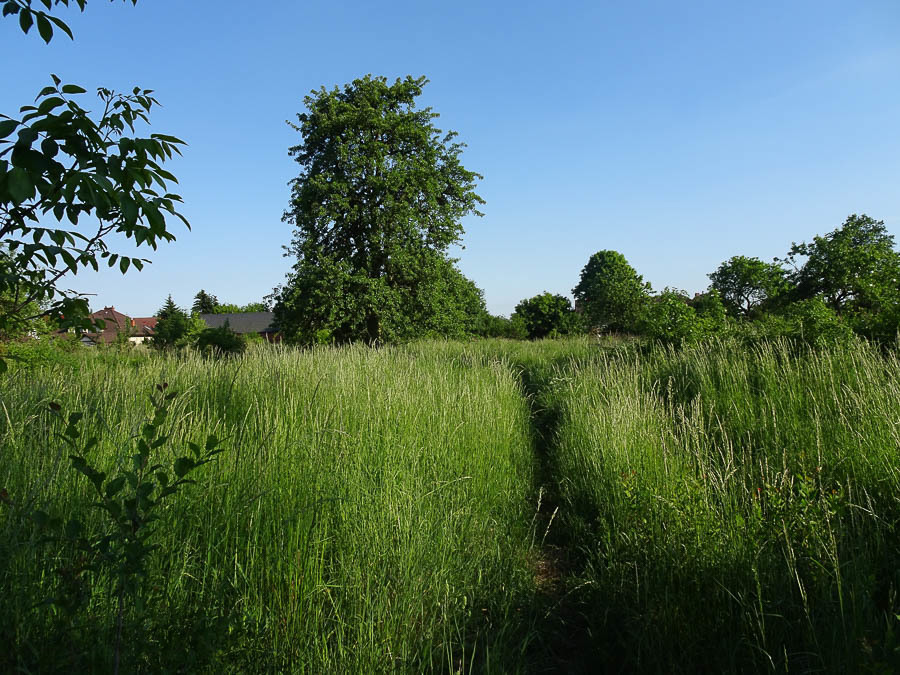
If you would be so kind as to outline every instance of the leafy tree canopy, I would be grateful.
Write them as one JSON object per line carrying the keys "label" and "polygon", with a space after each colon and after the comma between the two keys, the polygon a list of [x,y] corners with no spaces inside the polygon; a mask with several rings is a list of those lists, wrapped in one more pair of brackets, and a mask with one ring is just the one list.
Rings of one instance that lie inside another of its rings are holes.
{"label": "leafy tree canopy", "polygon": [[580,318],[575,312],[569,299],[561,295],[545,292],[531,298],[523,300],[516,306],[513,319],[522,322],[528,338],[533,339],[540,339],[548,337],[556,337],[576,332],[580,327]]}
{"label": "leafy tree canopy", "polygon": [[726,307],[732,315],[747,317],[765,301],[786,291],[787,285],[784,271],[780,265],[773,263],[766,263],[754,257],[735,256],[721,264],[716,271],[708,275],[712,283],[710,288],[719,293]]}
{"label": "leafy tree canopy", "polygon": [[834,311],[841,313],[848,309],[877,311],[883,306],[893,304],[900,293],[900,256],[894,248],[894,237],[888,234],[883,222],[864,215],[853,214],[838,228],[824,236],[816,236],[811,243],[794,243],[784,261],[794,267],[789,276],[795,287],[797,299],[804,300],[821,296]]}
{"label": "leafy tree canopy", "polygon": [[573,289],[573,293],[591,326],[605,331],[634,331],[651,286],[634,270],[621,253],[610,250],[604,250],[593,254],[582,271],[578,285]]}
{"label": "leafy tree canopy", "polygon": [[267,312],[271,309],[267,303],[263,302],[252,302],[245,305],[240,305],[229,303],[222,303],[216,304],[211,313],[219,314],[242,313]]}
{"label": "leafy tree canopy", "polygon": [[287,339],[306,342],[318,340],[363,340],[372,343],[401,339],[407,335],[449,329],[447,316],[466,314],[460,307],[448,308],[455,298],[464,304],[472,299],[445,253],[450,245],[458,242],[464,230],[460,220],[484,202],[474,191],[478,174],[464,169],[459,158],[464,146],[454,140],[455,132],[443,133],[432,123],[438,115],[428,108],[415,107],[427,79],[408,77],[389,84],[386,78],[367,76],[338,89],[314,91],[304,99],[308,111],[298,115],[299,125],[291,125],[302,135],[302,142],[289,151],[302,169],[292,184],[292,199],[283,219],[295,227],[290,252],[298,259],[284,286],[277,290],[276,317]]}

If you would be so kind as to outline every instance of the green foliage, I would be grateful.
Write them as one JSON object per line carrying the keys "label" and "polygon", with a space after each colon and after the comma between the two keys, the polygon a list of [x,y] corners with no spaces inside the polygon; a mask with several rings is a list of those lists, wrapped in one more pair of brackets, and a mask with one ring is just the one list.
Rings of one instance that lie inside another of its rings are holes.
{"label": "green foliage", "polygon": [[[121,95],[106,89],[97,90],[103,111],[96,121],[76,100],[85,91],[74,85],[64,85],[53,75],[53,84],[41,90],[35,105],[21,107],[19,119],[0,115],[0,243],[9,252],[0,265],[0,292],[17,293],[19,301],[0,315],[0,324],[20,319],[29,303],[48,303],[44,313],[63,316],[62,327],[91,328],[86,300],[62,291],[57,283],[64,275],[89,266],[96,270],[101,261],[125,272],[132,266],[140,270],[147,260],[113,253],[105,241],[114,232],[155,249],[159,242],[175,239],[167,228],[166,213],[187,222],[174,208],[180,197],[166,191],[167,182],[177,182],[159,163],[179,153],[180,139],[156,133],[147,138],[129,136],[137,123],[148,122],[150,109],[158,103],[149,90],[134,89],[131,95]],[[86,234],[72,228],[89,219],[98,224]],[[46,227],[42,223],[51,218],[72,227]]]}
{"label": "green foliage", "polygon": [[485,312],[479,321],[479,325],[476,331],[478,335],[488,338],[499,338],[523,340],[528,338],[528,333],[524,321],[521,316],[515,313],[509,318],[502,316],[493,315]]}
{"label": "green foliage", "polygon": [[264,302],[252,302],[245,305],[238,305],[230,303],[219,303],[214,306],[212,311],[203,313],[225,314],[236,313],[250,313],[271,311],[270,306]]}
{"label": "green foliage", "polygon": [[784,262],[793,265],[794,270],[789,276],[796,289],[796,299],[808,300],[821,296],[832,309],[839,313],[858,311],[875,314],[897,302],[900,295],[900,254],[894,250],[894,237],[888,234],[883,222],[864,215],[853,214],[838,228],[824,236],[816,236],[811,243],[793,244]]}
{"label": "green foliage", "polygon": [[531,298],[523,300],[516,306],[512,321],[520,322],[525,331],[527,338],[532,339],[553,338],[582,331],[583,326],[581,317],[575,312],[569,299],[561,295],[545,292]]}
{"label": "green foliage", "polygon": [[[69,26],[56,16],[49,13],[52,8],[59,5],[70,6],[70,0],[39,0],[44,9],[34,7],[33,0],[1,0],[2,9],[0,13],[3,17],[10,16],[17,16],[20,28],[26,35],[34,25],[40,37],[48,44],[52,39],[54,34],[54,27],[60,30],[73,39],[73,35]],[[71,0],[71,4],[77,6],[82,12],[85,8],[88,0]],[[129,0],[133,5],[137,5],[137,0]]]}
{"label": "green foliage", "polygon": [[[59,285],[62,277],[87,267],[96,270],[101,262],[118,267],[123,274],[131,267],[141,269],[147,260],[114,253],[106,243],[110,235],[119,234],[156,250],[158,242],[175,239],[168,229],[167,214],[188,223],[174,208],[180,197],[167,191],[167,184],[178,180],[160,165],[180,152],[182,140],[159,133],[144,137],[135,136],[135,124],[148,123],[151,108],[158,103],[151,90],[135,87],[130,94],[120,94],[105,88],[97,89],[103,112],[95,117],[78,103],[86,90],[75,84],[65,84],[55,75],[51,75],[53,84],[42,88],[33,105],[21,106],[18,118],[0,114],[0,245],[5,253],[0,263],[0,294],[15,301],[0,307],[0,333],[14,333],[23,322],[33,317],[35,303],[41,314],[58,318],[62,328],[90,329],[103,327],[101,321],[90,321],[87,300]],[[67,24],[49,12],[60,4],[68,6],[69,0],[41,0],[42,9],[30,0],[2,0],[2,17],[17,17],[21,30],[27,34],[33,25],[42,39],[49,43],[56,28],[73,37]],[[93,223],[87,232],[74,229],[87,219]],[[71,0],[83,11],[87,0]],[[50,218],[66,226],[45,226]]]}
{"label": "green foliage", "polygon": [[185,314],[185,312],[175,304],[171,294],[169,294],[161,307],[156,311],[155,316],[158,320],[166,319],[177,313]]}
{"label": "green foliage", "polygon": [[667,288],[661,293],[646,304],[640,324],[640,332],[650,338],[666,344],[680,345],[697,341],[710,335],[715,319],[709,320],[701,319],[695,309],[689,303],[683,291]]}
{"label": "green foliage", "polygon": [[14,372],[19,369],[33,370],[41,367],[56,366],[73,367],[79,363],[78,355],[84,348],[75,335],[67,334],[65,335],[44,335],[37,339],[25,338],[10,341],[0,345],[0,357],[9,362],[10,370]]}
{"label": "green foliage", "polygon": [[206,328],[197,336],[196,347],[203,353],[215,356],[238,355],[246,350],[247,342],[243,336],[234,333],[227,322],[222,326],[215,328]]}
{"label": "green foliage", "polygon": [[194,343],[198,336],[206,327],[205,323],[196,315],[190,316],[182,309],[175,304],[170,294],[163,305],[158,311],[156,315],[158,319],[151,342],[152,346],[161,350],[183,347]]}
{"label": "green foliage", "polygon": [[573,290],[576,304],[580,306],[590,326],[603,331],[616,331],[629,332],[634,331],[651,287],[628,263],[623,254],[609,250],[604,250],[593,254],[582,271],[578,285]]}
{"label": "green foliage", "polygon": [[[109,574],[114,581],[113,591],[119,600],[115,637],[113,672],[119,671],[124,618],[129,602],[141,613],[140,595],[146,583],[148,559],[157,546],[150,544],[160,503],[193,481],[187,476],[222,452],[221,441],[209,435],[204,447],[190,441],[191,455],[178,457],[169,465],[151,462],[151,454],[169,442],[163,430],[174,393],[165,393],[168,384],[161,384],[151,399],[154,411],[150,421],[142,426],[134,454],[122,465],[114,476],[96,468],[88,457],[99,443],[96,437],[84,438],[81,427],[82,413],[69,413],[60,437],[68,449],[72,468],[87,478],[98,499],[93,505],[103,512],[106,525],[100,532],[86,532],[82,514],[66,514],[65,518],[52,516],[46,512],[37,510],[30,514],[38,530],[67,541],[80,553],[76,569],[68,569],[57,594],[51,601],[62,609],[69,621],[74,621],[90,601],[93,590],[89,575]],[[61,407],[55,403],[50,406],[54,414],[61,415]]]}
{"label": "green foliage", "polygon": [[847,343],[853,338],[853,331],[847,324],[823,298],[817,297],[794,302],[788,307],[783,316],[788,320],[788,336],[819,346],[834,343]]}
{"label": "green foliage", "polygon": [[788,286],[783,268],[776,263],[766,263],[754,257],[735,256],[722,263],[716,271],[708,275],[712,283],[710,288],[718,292],[730,314],[736,317],[750,317],[753,312],[767,301],[787,292]]}
{"label": "green foliage", "polygon": [[418,110],[414,103],[428,80],[408,77],[390,84],[382,77],[365,76],[340,89],[314,91],[304,99],[308,111],[298,115],[299,125],[292,125],[304,139],[289,151],[302,169],[292,184],[292,199],[283,219],[295,227],[291,250],[298,260],[277,296],[276,317],[286,339],[306,344],[324,335],[335,341],[363,340],[370,343],[387,342],[422,333],[456,331],[459,323],[447,315],[464,315],[472,293],[462,292],[462,307],[451,298],[440,297],[442,290],[462,291],[446,255],[447,248],[460,240],[463,230],[460,220],[484,202],[473,190],[479,175],[464,168],[458,160],[464,145],[454,141],[455,132],[444,134],[432,124],[437,115],[428,108]]}
{"label": "green foliage", "polygon": [[195,296],[193,305],[192,306],[192,312],[197,314],[206,313],[215,313],[218,305],[218,299],[213,295],[207,293],[202,288]]}

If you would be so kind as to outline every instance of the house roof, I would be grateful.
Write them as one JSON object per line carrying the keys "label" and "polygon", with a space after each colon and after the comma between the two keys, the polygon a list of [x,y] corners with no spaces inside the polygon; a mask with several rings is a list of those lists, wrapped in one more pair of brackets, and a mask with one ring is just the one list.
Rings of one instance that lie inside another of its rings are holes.
{"label": "house roof", "polygon": [[91,314],[90,318],[104,320],[105,328],[99,332],[89,332],[84,334],[96,343],[109,343],[114,342],[118,334],[124,333],[130,337],[145,337],[153,335],[157,320],[155,317],[138,318],[134,319],[117,311],[112,305]]}
{"label": "house roof", "polygon": [[250,312],[246,313],[200,314],[200,317],[209,328],[218,328],[228,323],[231,330],[238,334],[257,333],[273,333],[277,330],[273,327],[274,316],[273,312]]}

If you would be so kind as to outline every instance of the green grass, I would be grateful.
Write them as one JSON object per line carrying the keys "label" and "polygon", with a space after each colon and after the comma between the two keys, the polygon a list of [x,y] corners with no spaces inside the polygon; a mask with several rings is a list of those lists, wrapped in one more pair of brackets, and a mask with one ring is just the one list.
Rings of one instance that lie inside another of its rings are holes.
{"label": "green grass", "polygon": [[900,502],[900,366],[895,355],[885,356],[864,345],[826,351],[797,351],[784,344],[766,344],[748,352],[727,344],[714,344],[680,352],[656,350],[640,355],[625,353],[559,368],[554,385],[543,393],[547,405],[557,407],[559,420],[552,448],[563,531],[580,556],[580,580],[589,584],[579,601],[592,635],[594,656],[618,668],[648,672],[694,671],[889,672],[900,666],[897,636],[900,580]]}
{"label": "green grass", "polygon": [[123,459],[150,410],[148,388],[165,380],[178,393],[170,419],[173,453],[211,433],[227,438],[226,453],[164,507],[143,609],[130,607],[126,633],[130,671],[455,672],[891,672],[900,669],[900,361],[862,343],[813,351],[773,342],[750,348],[717,342],[677,352],[629,342],[580,340],[530,342],[416,343],[400,347],[292,350],[259,346],[241,359],[212,362],[192,357],[80,355],[77,366],[20,369],[0,380],[0,483],[14,503],[0,506],[0,621],[0,671],[107,670],[116,609],[110,580],[95,575],[90,605],[73,627],[42,602],[57,593],[74,553],[57,544],[41,542],[25,513],[35,506],[63,514],[88,513],[91,531],[102,529],[99,513],[91,508],[87,481],[68,468],[48,402],[86,413],[85,425],[102,438],[91,459],[107,469]]}
{"label": "green grass", "polygon": [[[103,440],[92,459],[103,467],[121,460],[149,409],[146,393],[153,383],[165,381],[178,393],[170,432],[177,447],[211,433],[230,439],[219,462],[170,504],[155,543],[160,544],[140,647],[131,650],[133,662],[153,671],[162,668],[355,672],[453,670],[490,659],[489,650],[502,639],[507,618],[528,582],[526,559],[531,540],[527,486],[533,469],[527,439],[527,409],[508,370],[497,364],[476,368],[454,365],[435,355],[361,349],[301,351],[260,350],[242,360],[211,363],[194,358],[155,360],[119,367],[87,358],[77,372],[22,373],[2,384],[3,431],[0,483],[18,503],[31,502],[63,512],[90,512],[87,481],[67,469],[47,411],[49,401],[86,413],[88,426],[101,431]],[[5,509],[0,516],[0,578],[4,592],[3,643],[14,646],[2,668],[81,669],[107,663],[109,638],[115,610],[107,583],[101,578],[84,627],[56,635],[50,610],[32,608],[55,591],[53,578],[65,552],[36,544],[21,510]],[[49,634],[60,640],[59,649],[45,650]]]}

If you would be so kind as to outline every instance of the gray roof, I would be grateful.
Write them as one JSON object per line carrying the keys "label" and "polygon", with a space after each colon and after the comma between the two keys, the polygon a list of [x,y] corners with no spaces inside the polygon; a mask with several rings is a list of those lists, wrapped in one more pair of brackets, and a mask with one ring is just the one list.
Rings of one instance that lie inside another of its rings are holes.
{"label": "gray roof", "polygon": [[236,333],[241,334],[254,333],[275,332],[273,325],[274,316],[273,312],[250,312],[246,313],[200,314],[200,318],[204,321],[209,328],[218,328],[228,322],[230,329]]}

